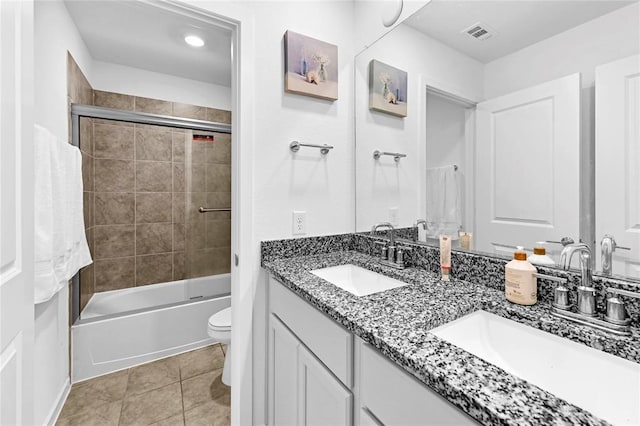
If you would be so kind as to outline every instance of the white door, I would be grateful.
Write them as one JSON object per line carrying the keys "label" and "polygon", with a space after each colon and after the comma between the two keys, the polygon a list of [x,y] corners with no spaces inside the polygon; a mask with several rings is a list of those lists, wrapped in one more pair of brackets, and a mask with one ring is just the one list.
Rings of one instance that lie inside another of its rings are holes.
{"label": "white door", "polygon": [[613,235],[618,245],[632,250],[615,250],[612,261],[612,273],[640,278],[640,54],[596,67],[596,117],[595,132],[596,172],[595,179],[597,264],[596,269],[601,270],[600,242],[605,234]]}
{"label": "white door", "polygon": [[32,110],[33,106],[33,1],[0,1],[0,229],[0,425],[33,424],[32,375],[33,333],[34,314],[33,303],[33,146],[32,138],[33,130]]}
{"label": "white door", "polygon": [[476,162],[476,225],[475,236],[477,249],[490,252],[511,253],[516,245],[530,247],[538,240],[558,240],[565,235],[579,240],[579,157],[580,135],[580,73],[572,75],[488,100],[477,105]]}
{"label": "white door", "polygon": [[351,392],[343,386],[341,382],[319,361],[315,357],[304,345],[299,345],[298,350],[298,412],[299,418],[298,425],[336,425],[353,425],[352,415],[353,399]]}

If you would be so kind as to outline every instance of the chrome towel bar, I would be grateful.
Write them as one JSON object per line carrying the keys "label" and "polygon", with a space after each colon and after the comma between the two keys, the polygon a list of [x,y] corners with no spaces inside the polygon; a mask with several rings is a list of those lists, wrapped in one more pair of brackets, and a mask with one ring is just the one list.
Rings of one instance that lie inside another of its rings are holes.
{"label": "chrome towel bar", "polygon": [[201,213],[214,212],[230,212],[231,210],[231,208],[211,208],[199,207],[198,211]]}
{"label": "chrome towel bar", "polygon": [[298,141],[292,141],[289,146],[290,150],[295,153],[299,151],[300,147],[304,147],[319,148],[321,153],[321,154],[326,155],[329,151],[335,147],[328,145],[307,144],[301,143]]}
{"label": "chrome towel bar", "polygon": [[376,161],[377,160],[382,156],[384,155],[393,156],[395,162],[399,162],[401,157],[402,158],[407,157],[407,155],[406,154],[390,152],[382,152],[378,150],[374,150],[373,157]]}

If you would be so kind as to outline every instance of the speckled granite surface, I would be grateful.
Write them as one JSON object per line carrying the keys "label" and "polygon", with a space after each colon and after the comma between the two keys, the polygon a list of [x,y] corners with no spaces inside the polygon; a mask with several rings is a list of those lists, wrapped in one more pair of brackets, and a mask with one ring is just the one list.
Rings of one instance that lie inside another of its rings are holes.
{"label": "speckled granite surface", "polygon": [[[429,270],[430,260],[424,261],[425,268],[411,268],[400,271],[380,265],[367,252],[368,242],[351,234],[323,238],[315,243],[313,238],[263,243],[263,266],[289,288],[311,304],[375,347],[390,359],[481,422],[487,424],[535,425],[546,424],[579,424],[584,425],[607,424],[589,413],[562,400],[430,334],[429,330],[467,314],[481,309],[640,363],[640,331],[635,329],[632,338],[622,338],[552,317],[545,302],[528,308],[505,301],[502,290],[490,282],[494,274],[466,259],[482,278],[470,282],[456,279],[446,283]],[[350,263],[405,281],[411,285],[363,297],[356,297],[308,272],[314,269]],[[415,259],[418,264],[420,254],[414,251]]]}

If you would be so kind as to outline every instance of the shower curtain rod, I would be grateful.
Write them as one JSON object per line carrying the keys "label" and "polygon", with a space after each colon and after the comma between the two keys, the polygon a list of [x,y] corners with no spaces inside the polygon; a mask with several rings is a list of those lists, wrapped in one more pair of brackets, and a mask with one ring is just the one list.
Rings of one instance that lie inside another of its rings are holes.
{"label": "shower curtain rod", "polygon": [[169,116],[101,107],[79,104],[71,104],[71,112],[73,124],[72,139],[72,144],[79,147],[79,130],[79,120],[80,117],[95,118],[114,120],[143,124],[157,125],[162,126],[231,134],[231,125],[223,123],[217,123],[200,120],[185,118],[181,118]]}

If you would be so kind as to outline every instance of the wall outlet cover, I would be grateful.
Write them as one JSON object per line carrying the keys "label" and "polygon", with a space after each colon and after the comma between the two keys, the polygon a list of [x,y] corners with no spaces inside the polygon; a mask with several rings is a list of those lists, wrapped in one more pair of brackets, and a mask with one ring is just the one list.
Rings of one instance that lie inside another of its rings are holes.
{"label": "wall outlet cover", "polygon": [[293,211],[293,219],[292,223],[293,231],[293,235],[302,235],[306,234],[306,211]]}

